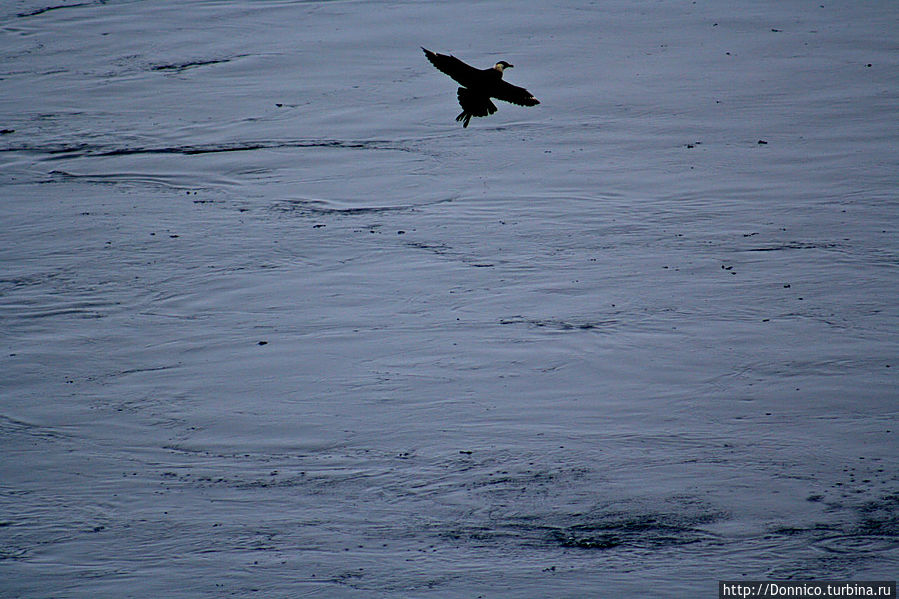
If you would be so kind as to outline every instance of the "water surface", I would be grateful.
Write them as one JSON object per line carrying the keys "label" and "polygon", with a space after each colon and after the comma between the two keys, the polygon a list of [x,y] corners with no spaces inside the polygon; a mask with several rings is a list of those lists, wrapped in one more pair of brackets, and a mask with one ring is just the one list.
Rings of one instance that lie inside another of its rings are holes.
{"label": "water surface", "polygon": [[[715,593],[717,579],[892,579],[899,565],[897,447],[897,101],[899,97],[899,10],[894,2],[571,2],[318,2],[9,2],[0,12],[0,127],[0,440],[0,589],[8,596],[611,597],[643,592],[675,597]],[[455,84],[423,59],[419,45],[486,67],[502,58],[516,65],[505,77],[533,91],[542,104],[530,109],[509,105],[463,129],[456,122]]]}

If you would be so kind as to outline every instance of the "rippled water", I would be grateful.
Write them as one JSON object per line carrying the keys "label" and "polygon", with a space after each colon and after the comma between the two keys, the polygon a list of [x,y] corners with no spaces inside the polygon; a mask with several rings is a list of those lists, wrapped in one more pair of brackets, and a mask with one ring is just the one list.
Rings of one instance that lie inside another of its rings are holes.
{"label": "rippled water", "polygon": [[[893,579],[899,565],[899,477],[897,473],[897,108],[899,97],[899,11],[895,2],[558,2],[212,2],[82,1],[54,5],[28,0],[0,6],[0,182],[0,440],[0,589],[5,596],[577,597],[713,595],[718,579]],[[459,128],[454,83],[425,62],[419,45],[485,66],[503,58],[516,65],[505,78],[534,92],[542,105],[529,109],[500,103],[498,114]]]}

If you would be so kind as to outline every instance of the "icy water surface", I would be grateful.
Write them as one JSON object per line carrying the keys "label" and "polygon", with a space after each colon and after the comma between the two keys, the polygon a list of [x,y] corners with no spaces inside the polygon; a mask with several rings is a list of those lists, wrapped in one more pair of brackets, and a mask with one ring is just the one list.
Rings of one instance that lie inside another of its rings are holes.
{"label": "icy water surface", "polygon": [[[897,395],[899,5],[894,2],[446,2],[36,2],[0,4],[0,372],[0,595],[14,597],[527,597],[716,596],[718,579],[895,579],[899,558]],[[456,55],[482,68],[504,59],[516,65],[505,78],[534,92],[542,104],[529,109],[500,103],[497,115],[459,127],[454,82],[428,65],[418,46]]]}

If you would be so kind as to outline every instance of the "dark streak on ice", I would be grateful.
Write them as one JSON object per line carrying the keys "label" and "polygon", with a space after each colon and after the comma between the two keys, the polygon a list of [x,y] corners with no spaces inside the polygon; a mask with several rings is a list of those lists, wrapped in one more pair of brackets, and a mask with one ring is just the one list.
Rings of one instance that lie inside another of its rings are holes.
{"label": "dark streak on ice", "polygon": [[710,534],[695,525],[711,523],[716,519],[712,515],[694,520],[673,514],[641,514],[621,513],[590,523],[574,525],[567,528],[553,531],[553,539],[563,547],[585,549],[610,549],[622,546],[640,547],[650,549],[667,546],[689,544],[713,538]]}
{"label": "dark streak on ice", "polygon": [[282,200],[278,207],[283,211],[288,212],[295,212],[322,215],[334,214],[339,215],[350,215],[369,214],[396,211],[410,210],[413,207],[404,205],[398,206],[378,206],[356,207],[347,207],[329,206],[327,202],[320,200],[294,199]]}
{"label": "dark streak on ice", "polygon": [[175,64],[164,64],[151,67],[151,70],[156,71],[167,71],[182,72],[186,70],[198,67],[225,63],[230,62],[231,59],[214,59],[210,60],[191,61]]}
{"label": "dark streak on ice", "polygon": [[839,244],[835,243],[811,243],[792,242],[774,246],[751,248],[745,251],[760,252],[779,251],[783,250],[802,249],[833,249],[843,247]]}
{"label": "dark streak on ice", "polygon": [[595,321],[573,322],[555,319],[527,319],[519,317],[511,318],[499,320],[499,325],[525,324],[539,328],[545,328],[562,331],[581,330],[591,330],[610,327],[618,324],[615,320],[599,321]]}
{"label": "dark streak on ice", "polygon": [[264,141],[255,141],[202,145],[165,146],[161,147],[117,147],[110,148],[94,144],[69,144],[38,146],[16,146],[0,148],[0,152],[26,152],[48,154],[54,159],[64,159],[80,157],[106,157],[151,154],[170,154],[195,155],[253,151],[263,149],[316,148],[360,149],[410,151],[406,148],[386,140],[368,140],[358,141],[327,139],[317,140],[310,140]]}
{"label": "dark streak on ice", "polygon": [[98,0],[94,2],[87,2],[65,5],[55,5],[42,8],[29,12],[18,13],[17,16],[21,18],[31,17],[40,15],[52,11],[63,9],[75,8],[96,5],[102,5],[106,4],[106,0]]}

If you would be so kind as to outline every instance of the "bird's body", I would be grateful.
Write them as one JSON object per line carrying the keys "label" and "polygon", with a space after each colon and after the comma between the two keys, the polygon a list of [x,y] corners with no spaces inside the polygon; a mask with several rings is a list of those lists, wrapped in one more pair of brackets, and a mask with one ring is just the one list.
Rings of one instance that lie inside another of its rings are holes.
{"label": "bird's body", "polygon": [[512,85],[502,79],[504,69],[513,67],[505,61],[498,62],[490,69],[477,69],[450,55],[438,54],[422,48],[429,61],[439,70],[448,75],[462,86],[457,91],[458,101],[463,110],[455,120],[463,122],[463,127],[467,127],[472,116],[483,117],[493,114],[498,110],[491,100],[493,98],[524,106],[534,106],[540,102],[526,89]]}

